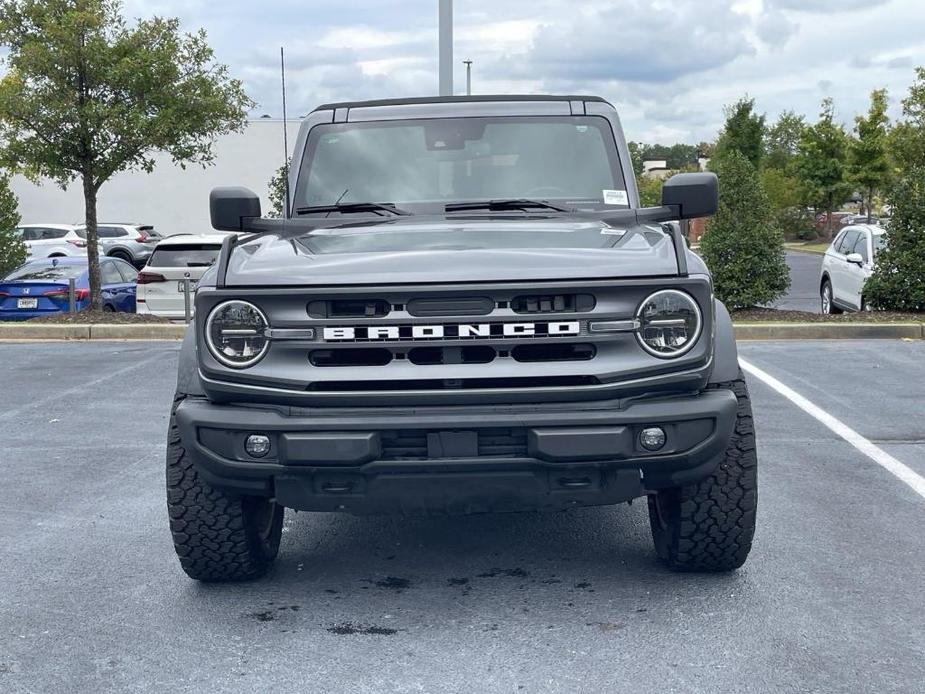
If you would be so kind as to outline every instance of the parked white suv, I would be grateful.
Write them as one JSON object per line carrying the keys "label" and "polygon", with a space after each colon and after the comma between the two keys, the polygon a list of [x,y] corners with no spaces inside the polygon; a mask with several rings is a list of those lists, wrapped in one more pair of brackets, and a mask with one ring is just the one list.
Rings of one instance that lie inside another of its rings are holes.
{"label": "parked white suv", "polygon": [[87,257],[87,241],[76,232],[74,225],[56,224],[26,224],[18,226],[16,230],[20,235],[26,247],[28,260],[52,257]]}
{"label": "parked white suv", "polygon": [[[185,319],[184,280],[188,278],[193,292],[199,279],[217,259],[222,243],[227,234],[179,234],[162,239],[154,249],[147,264],[139,274],[137,280],[136,311],[179,320]],[[189,304],[192,311],[192,296]]]}
{"label": "parked white suv", "polygon": [[872,273],[878,252],[885,244],[884,229],[875,225],[861,224],[846,227],[841,230],[825,253],[822,264],[820,282],[821,312],[828,314],[839,314],[845,311],[858,311],[870,309],[863,297],[863,286]]}

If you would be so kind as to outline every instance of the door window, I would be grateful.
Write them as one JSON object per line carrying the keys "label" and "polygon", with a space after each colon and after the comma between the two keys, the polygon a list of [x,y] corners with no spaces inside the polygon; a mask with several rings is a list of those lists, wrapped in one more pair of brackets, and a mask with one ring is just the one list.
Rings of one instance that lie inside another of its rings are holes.
{"label": "door window", "polygon": [[839,245],[836,250],[839,254],[846,255],[851,252],[856,242],[860,232],[856,230],[852,231],[846,231]]}
{"label": "door window", "polygon": [[63,238],[67,234],[67,230],[63,229],[43,228],[41,236],[42,240],[51,240]]}
{"label": "door window", "polygon": [[125,282],[132,283],[137,282],[138,271],[132,266],[127,263],[120,261],[113,261],[119,272],[123,277]]}
{"label": "door window", "polygon": [[868,240],[868,236],[866,232],[860,233],[852,251],[851,252],[860,254],[862,257],[865,263],[869,262]]}
{"label": "door window", "polygon": [[22,237],[23,241],[36,241],[41,239],[42,235],[42,229],[38,228],[23,228],[22,231]]}
{"label": "door window", "polygon": [[101,280],[103,285],[120,284],[124,282],[124,280],[113,262],[104,262],[101,267]]}

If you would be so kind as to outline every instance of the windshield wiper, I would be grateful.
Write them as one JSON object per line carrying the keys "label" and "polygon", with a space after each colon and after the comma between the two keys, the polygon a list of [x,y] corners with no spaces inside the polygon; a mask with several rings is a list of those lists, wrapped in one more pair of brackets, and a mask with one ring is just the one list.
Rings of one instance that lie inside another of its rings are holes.
{"label": "windshield wiper", "polygon": [[384,216],[383,213],[388,213],[401,216],[412,214],[390,203],[360,202],[353,202],[351,203],[337,203],[329,205],[308,206],[297,208],[294,212],[299,215],[318,213],[330,213],[334,212],[349,213],[372,212]]}
{"label": "windshield wiper", "polygon": [[483,201],[452,203],[445,205],[445,212],[455,212],[477,210],[499,211],[537,209],[546,209],[561,212],[569,212],[569,209],[541,200],[519,199],[496,199]]}

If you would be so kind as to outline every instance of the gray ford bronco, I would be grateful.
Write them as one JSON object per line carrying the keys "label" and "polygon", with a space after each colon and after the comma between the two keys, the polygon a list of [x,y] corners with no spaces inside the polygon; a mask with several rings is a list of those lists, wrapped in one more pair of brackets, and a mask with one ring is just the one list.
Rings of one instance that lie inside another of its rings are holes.
{"label": "gray ford bronco", "polygon": [[749,395],[741,375],[729,313],[714,297],[709,272],[670,222],[709,216],[717,209],[717,179],[710,173],[679,174],[665,182],[661,207],[641,208],[631,161],[616,110],[601,98],[578,96],[508,96],[407,99],[323,105],[304,119],[296,142],[283,219],[262,218],[259,197],[243,188],[216,188],[209,199],[213,227],[232,233],[195,293],[195,317],[182,346],[167,448],[167,502],[175,547],[185,573],[202,581],[244,580],[264,574],[279,551],[284,509],[362,514],[426,514],[545,510],[616,504],[646,496],[656,553],[673,570],[728,571],[743,565],[753,540],[757,499],[757,461]]}

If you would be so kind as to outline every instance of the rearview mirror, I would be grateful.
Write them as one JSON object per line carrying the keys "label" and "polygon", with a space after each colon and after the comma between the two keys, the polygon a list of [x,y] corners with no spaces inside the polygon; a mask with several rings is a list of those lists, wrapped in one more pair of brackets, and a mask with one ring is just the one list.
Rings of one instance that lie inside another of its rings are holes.
{"label": "rearview mirror", "polygon": [[863,257],[860,253],[851,253],[846,256],[846,262],[854,264],[861,266],[865,263]]}
{"label": "rearview mirror", "polygon": [[243,187],[220,187],[212,190],[210,194],[210,212],[211,224],[215,230],[236,232],[244,230],[244,219],[261,217],[261,205],[259,197],[252,191]]}
{"label": "rearview mirror", "polygon": [[715,174],[706,172],[677,174],[666,181],[662,189],[662,205],[677,207],[679,211],[678,219],[684,220],[711,216],[716,213],[718,206],[718,180]]}

